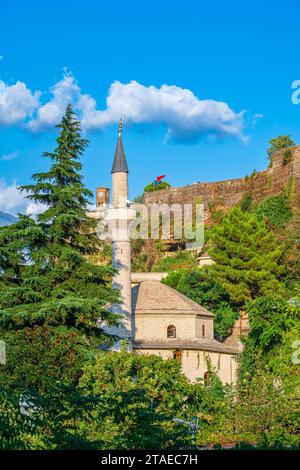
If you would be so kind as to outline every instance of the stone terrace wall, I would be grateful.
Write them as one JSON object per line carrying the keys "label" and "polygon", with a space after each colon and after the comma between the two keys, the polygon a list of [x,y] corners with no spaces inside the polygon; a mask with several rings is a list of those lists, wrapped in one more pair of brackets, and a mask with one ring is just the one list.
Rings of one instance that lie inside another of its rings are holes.
{"label": "stone terrace wall", "polygon": [[148,193],[145,193],[144,201],[147,205],[155,203],[164,203],[170,205],[175,203],[184,204],[191,204],[200,203],[204,204],[205,220],[208,224],[211,220],[211,213],[213,209],[221,209],[226,211],[236,204],[240,203],[245,194],[251,194],[254,203],[258,203],[264,198],[280,194],[284,189],[292,185],[298,195],[300,191],[300,146],[292,148],[293,157],[290,163],[283,165],[282,158],[282,152],[278,152],[274,155],[272,160],[273,164],[271,168],[257,174],[250,178],[241,178],[208,183],[197,183],[183,187],[175,187]]}

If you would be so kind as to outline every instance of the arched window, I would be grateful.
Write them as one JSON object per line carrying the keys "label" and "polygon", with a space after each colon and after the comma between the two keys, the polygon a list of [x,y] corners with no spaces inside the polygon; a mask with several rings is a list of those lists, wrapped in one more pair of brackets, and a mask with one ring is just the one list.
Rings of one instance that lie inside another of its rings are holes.
{"label": "arched window", "polygon": [[204,374],[204,383],[206,386],[210,385],[211,374],[210,371],[206,371]]}
{"label": "arched window", "polygon": [[202,328],[202,336],[205,337],[205,326],[203,323]]}
{"label": "arched window", "polygon": [[167,328],[167,337],[170,338],[176,338],[176,327],[173,325],[169,325]]}

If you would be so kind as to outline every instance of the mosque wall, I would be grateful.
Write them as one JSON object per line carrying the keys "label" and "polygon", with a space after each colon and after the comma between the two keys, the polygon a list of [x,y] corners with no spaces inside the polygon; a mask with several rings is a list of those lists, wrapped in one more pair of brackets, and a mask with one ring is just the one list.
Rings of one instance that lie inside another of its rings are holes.
{"label": "mosque wall", "polygon": [[172,338],[167,338],[167,329],[169,325],[174,325],[176,329],[176,340],[189,340],[203,337],[202,332],[202,324],[205,328],[205,337],[209,338],[213,338],[213,317],[199,317],[194,314],[182,313],[178,314],[174,313],[142,314],[136,314],[134,320],[135,340],[151,341],[164,341],[168,340],[170,343],[170,348],[172,348]]}
{"label": "mosque wall", "polygon": [[[185,349],[180,352],[179,356],[181,361],[181,367],[182,371],[191,382],[195,382],[199,380],[204,380],[204,375],[209,369],[209,363],[216,372],[223,384],[235,384],[237,377],[237,372],[238,366],[235,355],[223,353],[203,351],[204,350],[191,350]],[[135,351],[140,354],[153,355],[157,355],[161,357],[165,360],[174,358],[175,350],[157,349],[136,349]]]}

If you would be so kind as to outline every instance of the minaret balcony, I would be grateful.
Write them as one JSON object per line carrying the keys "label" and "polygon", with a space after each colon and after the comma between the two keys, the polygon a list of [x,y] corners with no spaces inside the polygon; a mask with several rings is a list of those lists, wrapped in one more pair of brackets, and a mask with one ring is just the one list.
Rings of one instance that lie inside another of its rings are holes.
{"label": "minaret balcony", "polygon": [[106,221],[114,221],[112,220],[119,221],[131,221],[135,219],[136,217],[136,210],[130,207],[121,207],[117,208],[109,208],[104,210],[102,215],[100,216]]}
{"label": "minaret balcony", "polygon": [[97,228],[97,234],[100,239],[105,240],[109,239],[113,242],[120,241],[129,241],[131,237],[130,236],[131,229],[130,228],[130,222],[136,220],[136,210],[130,207],[124,207],[116,208],[110,207],[101,209],[98,213],[99,221]]}

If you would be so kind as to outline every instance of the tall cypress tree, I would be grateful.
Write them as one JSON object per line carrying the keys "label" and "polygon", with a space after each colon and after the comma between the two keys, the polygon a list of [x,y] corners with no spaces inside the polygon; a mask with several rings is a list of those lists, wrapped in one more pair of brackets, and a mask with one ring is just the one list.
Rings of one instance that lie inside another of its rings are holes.
{"label": "tall cypress tree", "polygon": [[82,166],[79,160],[89,142],[81,137],[80,125],[72,108],[69,104],[58,127],[57,146],[53,152],[45,152],[44,156],[51,159],[52,164],[48,172],[33,174],[34,183],[21,188],[31,200],[46,205],[46,210],[34,219],[25,215],[15,224],[0,231],[1,244],[0,253],[0,327],[5,330],[16,330],[38,325],[60,331],[70,329],[79,334],[90,344],[99,342],[99,336],[104,335],[97,326],[97,320],[101,319],[113,324],[116,320],[107,307],[112,302],[117,300],[117,292],[111,289],[110,280],[113,270],[107,266],[95,266],[89,260],[89,256],[97,252],[100,243],[94,231],[97,221],[87,216],[87,207],[92,193],[84,186],[81,171]]}

